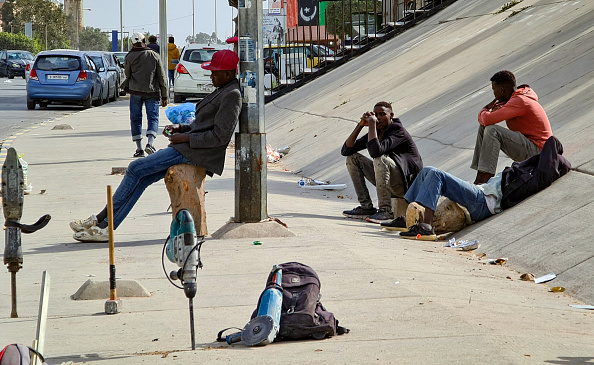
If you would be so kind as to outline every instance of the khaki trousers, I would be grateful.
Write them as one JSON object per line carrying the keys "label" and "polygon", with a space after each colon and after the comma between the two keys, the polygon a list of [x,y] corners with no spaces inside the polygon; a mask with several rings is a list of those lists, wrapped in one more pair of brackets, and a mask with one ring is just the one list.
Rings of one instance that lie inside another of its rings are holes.
{"label": "khaki trousers", "polygon": [[359,153],[356,153],[347,157],[346,162],[347,168],[355,189],[359,203],[364,208],[369,209],[373,208],[373,203],[370,196],[365,180],[367,180],[376,187],[379,209],[388,212],[392,212],[392,205],[391,201],[392,197],[402,198],[406,192],[404,186],[404,179],[400,169],[391,158],[385,155],[375,158],[372,160]]}
{"label": "khaki trousers", "polygon": [[495,124],[495,125],[484,126],[480,125],[478,130],[473,159],[470,167],[476,170],[492,174],[496,173],[498,159],[500,150],[513,160],[519,162],[540,153],[540,149],[536,145],[520,132],[512,131],[504,127]]}

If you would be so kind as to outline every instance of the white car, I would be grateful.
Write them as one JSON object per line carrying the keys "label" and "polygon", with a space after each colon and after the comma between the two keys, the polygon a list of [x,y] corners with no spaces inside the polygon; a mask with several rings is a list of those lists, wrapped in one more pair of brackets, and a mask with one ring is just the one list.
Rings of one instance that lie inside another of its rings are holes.
{"label": "white car", "polygon": [[211,61],[213,54],[217,51],[225,49],[231,49],[231,45],[217,45],[189,44],[182,50],[180,60],[175,69],[174,84],[174,103],[183,103],[187,97],[196,97],[201,98],[211,93],[215,88],[212,84],[210,77],[210,71],[201,68],[202,63]]}

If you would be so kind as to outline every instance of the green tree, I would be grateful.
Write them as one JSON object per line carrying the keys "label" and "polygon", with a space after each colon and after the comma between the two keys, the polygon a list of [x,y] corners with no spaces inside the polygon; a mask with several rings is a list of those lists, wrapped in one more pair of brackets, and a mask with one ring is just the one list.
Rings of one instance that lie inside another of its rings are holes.
{"label": "green tree", "polygon": [[335,34],[343,38],[353,37],[357,36],[359,32],[366,33],[366,26],[369,26],[370,20],[374,18],[373,14],[376,14],[375,18],[376,28],[377,30],[381,24],[382,4],[380,1],[369,0],[365,1],[328,1],[325,16],[325,23],[329,34]]}
{"label": "green tree", "polygon": [[[216,37],[214,31],[210,36],[206,33],[201,32],[196,34],[195,38],[195,42],[197,43],[204,44],[225,44],[225,42],[221,40]],[[189,43],[193,41],[192,37],[191,35],[186,38],[186,43]]]}
{"label": "green tree", "polygon": [[23,34],[13,34],[6,32],[0,32],[0,49],[6,49],[25,50],[35,54],[42,50],[43,48],[36,39],[31,39]]}
{"label": "green tree", "polygon": [[56,4],[48,0],[6,0],[1,12],[2,20],[7,29],[12,29],[12,33],[24,33],[24,25],[28,22],[33,23],[33,38],[43,45],[47,45],[47,49],[60,48],[67,48],[69,44],[67,36],[67,31],[66,18],[61,4]]}
{"label": "green tree", "polygon": [[94,51],[111,51],[111,43],[106,33],[103,33],[100,28],[86,27],[79,32],[79,50]]}

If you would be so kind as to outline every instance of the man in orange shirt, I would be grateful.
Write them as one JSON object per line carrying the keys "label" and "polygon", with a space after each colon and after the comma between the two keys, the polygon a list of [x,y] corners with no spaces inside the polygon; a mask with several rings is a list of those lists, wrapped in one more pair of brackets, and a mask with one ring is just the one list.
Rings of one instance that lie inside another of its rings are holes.
{"label": "man in orange shirt", "polygon": [[[486,183],[495,174],[500,150],[515,161],[522,161],[540,153],[546,140],[552,135],[550,124],[544,109],[538,102],[538,95],[527,85],[521,85],[517,88],[514,74],[509,71],[499,71],[490,78],[495,99],[481,110],[478,116],[479,128],[471,168],[477,170],[477,174],[474,184]],[[505,120],[508,128],[496,124]]]}

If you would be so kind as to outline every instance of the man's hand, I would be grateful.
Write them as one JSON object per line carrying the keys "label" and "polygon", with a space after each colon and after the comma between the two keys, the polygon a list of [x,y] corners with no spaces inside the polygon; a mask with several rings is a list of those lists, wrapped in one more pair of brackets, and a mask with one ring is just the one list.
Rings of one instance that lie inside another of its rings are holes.
{"label": "man's hand", "polygon": [[163,134],[164,136],[168,137],[174,134],[179,133],[180,125],[178,124],[174,124],[172,125],[168,125],[164,127]]}
{"label": "man's hand", "polygon": [[493,112],[503,107],[504,105],[504,103],[499,102],[495,104],[490,110],[492,112]]}
{"label": "man's hand", "polygon": [[190,138],[191,137],[187,134],[183,133],[179,133],[169,136],[169,139],[170,143],[175,144],[189,142]]}
{"label": "man's hand", "polygon": [[161,98],[161,107],[166,107],[168,105],[168,101],[166,97],[162,97],[164,98]]}
{"label": "man's hand", "polygon": [[375,112],[365,112],[361,118],[360,125],[363,126],[368,126],[371,124],[375,125],[377,123],[377,119],[374,113]]}
{"label": "man's hand", "polygon": [[494,99],[491,103],[487,104],[484,108],[490,111],[494,111],[494,107],[495,109],[496,107],[495,111],[496,110],[500,108],[504,104],[502,104],[496,99]]}

